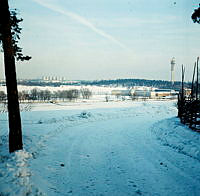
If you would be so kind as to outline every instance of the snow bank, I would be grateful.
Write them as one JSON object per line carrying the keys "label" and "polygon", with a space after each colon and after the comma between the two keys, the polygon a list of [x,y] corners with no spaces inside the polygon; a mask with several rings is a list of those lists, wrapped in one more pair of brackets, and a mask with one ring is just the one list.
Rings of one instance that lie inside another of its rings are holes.
{"label": "snow bank", "polygon": [[[26,196],[24,195],[40,196],[45,195],[40,192],[38,188],[34,187],[34,186],[31,182],[30,177],[31,179],[32,174],[29,168],[29,161],[33,158],[31,153],[28,152],[24,150],[17,151],[13,153],[9,154],[8,153],[8,149],[4,148],[1,148],[0,155],[0,195],[3,196]],[[0,148],[3,145],[7,144],[8,147],[8,137],[4,136],[0,136]]]}
{"label": "snow bank", "polygon": [[200,161],[200,133],[193,131],[186,126],[180,123],[180,121],[178,118],[174,117],[166,120],[163,120],[155,124],[152,128],[153,133],[157,136],[156,137],[163,145],[168,146],[181,153],[188,156],[198,160]]}

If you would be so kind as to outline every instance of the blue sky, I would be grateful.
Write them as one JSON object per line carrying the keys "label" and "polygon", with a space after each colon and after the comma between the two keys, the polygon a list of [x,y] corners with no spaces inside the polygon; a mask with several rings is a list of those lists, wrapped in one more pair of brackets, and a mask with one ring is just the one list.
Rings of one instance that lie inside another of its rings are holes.
{"label": "blue sky", "polygon": [[[186,65],[186,80],[192,79],[192,68],[196,57],[200,55],[200,25],[194,24],[191,19],[191,15],[194,9],[198,7],[199,0],[162,0],[73,0],[9,0],[10,7],[18,9],[22,18],[24,19],[20,45],[24,48],[24,53],[32,56],[32,60],[28,62],[17,63],[17,70],[18,78],[39,78],[43,76],[63,76],[70,80],[85,79],[138,78],[153,79],[170,80],[170,61],[173,56],[176,60],[175,79],[180,81],[181,75],[181,64]],[[0,70],[4,69],[2,64]],[[2,70],[0,77],[3,77]],[[2,54],[0,59],[2,63]]]}

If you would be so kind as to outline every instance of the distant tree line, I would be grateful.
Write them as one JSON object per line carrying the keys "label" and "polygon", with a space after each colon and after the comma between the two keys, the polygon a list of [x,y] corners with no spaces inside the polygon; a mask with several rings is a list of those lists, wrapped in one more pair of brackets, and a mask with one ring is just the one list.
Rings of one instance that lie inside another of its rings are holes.
{"label": "distant tree line", "polygon": [[[172,84],[170,81],[160,80],[155,80],[137,79],[116,79],[114,80],[103,80],[85,81],[80,81],[77,83],[67,84],[59,82],[60,83],[48,82],[43,82],[35,80],[29,80],[19,81],[18,84],[30,86],[49,86],[58,87],[62,85],[80,86],[85,85],[85,86],[89,85],[94,86],[94,85],[99,86],[121,86],[125,87],[142,86],[146,86],[165,89],[170,89],[179,90],[181,86],[181,82],[179,81],[175,81],[173,85]],[[190,88],[191,86],[191,82],[184,82],[185,86],[186,87]]]}
{"label": "distant tree line", "polygon": [[[43,102],[53,100],[60,100],[64,101],[67,100],[71,101],[81,97],[84,99],[88,99],[92,96],[92,92],[89,89],[85,88],[79,89],[81,90],[74,89],[59,91],[52,92],[48,90],[42,90],[35,88],[30,91],[31,92],[25,91],[20,91],[18,94],[19,100],[20,102],[27,101],[41,101]],[[0,100],[1,102],[5,102],[7,99],[7,97],[4,91],[0,91]]]}
{"label": "distant tree line", "polygon": [[[20,80],[19,79],[18,84],[28,86],[49,86],[58,87],[63,85],[74,86],[81,86],[81,82],[68,83],[59,81],[58,82],[54,82],[50,81],[46,82],[42,80],[36,79],[23,79],[25,80]],[[5,83],[1,82],[3,83],[0,83],[1,84],[3,85]]]}
{"label": "distant tree line", "polygon": [[[103,86],[101,85],[110,86],[108,85],[117,86],[129,87],[138,86],[146,86],[158,88],[169,89],[176,89],[174,90],[180,89],[181,83],[182,82],[177,81],[172,85],[173,84],[169,81],[159,80],[155,80],[137,79],[117,79],[115,80],[107,80],[89,81],[81,81],[81,84],[84,85],[92,85]],[[185,86],[190,87],[191,85],[191,83],[185,83]]]}

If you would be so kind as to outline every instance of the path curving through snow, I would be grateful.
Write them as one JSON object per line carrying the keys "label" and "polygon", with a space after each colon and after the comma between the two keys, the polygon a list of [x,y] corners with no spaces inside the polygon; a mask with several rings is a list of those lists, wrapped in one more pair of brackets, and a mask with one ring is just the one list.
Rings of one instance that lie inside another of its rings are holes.
{"label": "path curving through snow", "polygon": [[[149,195],[159,195],[163,196],[172,195],[200,195],[200,167],[199,160],[192,155],[198,156],[199,148],[198,142],[200,137],[197,134],[182,126],[175,117],[177,113],[174,102],[169,101],[167,102],[131,102],[126,105],[119,103],[111,104],[110,107],[91,107],[83,106],[83,108],[73,110],[73,108],[62,110],[40,111],[27,112],[23,114],[24,125],[26,140],[26,147],[29,152],[33,154],[33,158],[29,160],[29,169],[32,174],[29,180],[45,195],[51,196],[78,195],[91,196],[96,195],[101,196]],[[189,152],[188,144],[196,149]],[[181,150],[178,147],[180,142],[182,146]],[[184,139],[188,136],[190,136],[188,140]]]}

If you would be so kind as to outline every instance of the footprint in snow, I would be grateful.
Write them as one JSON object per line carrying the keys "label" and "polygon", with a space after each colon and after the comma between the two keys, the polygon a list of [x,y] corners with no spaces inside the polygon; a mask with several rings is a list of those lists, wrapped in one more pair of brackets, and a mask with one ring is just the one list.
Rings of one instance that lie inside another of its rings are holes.
{"label": "footprint in snow", "polygon": [[129,186],[131,186],[136,188],[138,186],[136,185],[135,185],[134,181],[130,180],[128,181],[129,183],[128,187]]}
{"label": "footprint in snow", "polygon": [[142,195],[142,192],[138,189],[139,190],[135,191],[136,194],[141,195]]}

